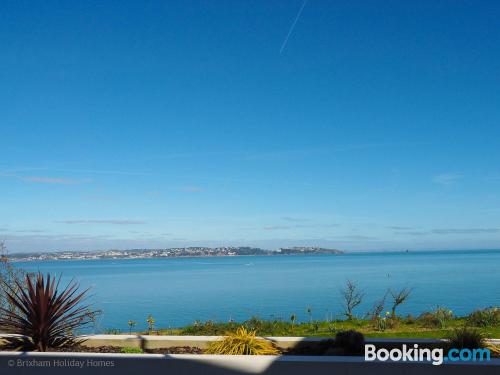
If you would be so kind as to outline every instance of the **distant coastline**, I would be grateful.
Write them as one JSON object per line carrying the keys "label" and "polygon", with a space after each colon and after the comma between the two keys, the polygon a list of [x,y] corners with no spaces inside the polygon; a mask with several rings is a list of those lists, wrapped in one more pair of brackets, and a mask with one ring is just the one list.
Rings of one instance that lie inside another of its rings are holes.
{"label": "distant coastline", "polygon": [[245,247],[185,247],[183,248],[148,249],[112,250],[90,251],[66,251],[54,252],[22,253],[8,254],[7,256],[10,261],[18,262],[41,261],[66,260],[79,260],[148,259],[183,258],[198,257],[251,256],[307,255],[330,254],[345,254],[342,250],[317,247],[299,247],[281,248],[278,250],[267,250],[259,248]]}

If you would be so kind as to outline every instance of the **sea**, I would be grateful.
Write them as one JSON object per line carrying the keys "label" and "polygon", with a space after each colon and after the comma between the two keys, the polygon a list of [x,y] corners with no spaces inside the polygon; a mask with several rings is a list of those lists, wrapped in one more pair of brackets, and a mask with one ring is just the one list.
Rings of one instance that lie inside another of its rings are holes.
{"label": "sea", "polygon": [[[454,314],[465,315],[476,309],[500,305],[500,251],[494,250],[448,251],[355,252],[335,255],[230,256],[226,257],[145,259],[69,260],[29,262],[20,262],[15,265],[31,272],[48,272],[62,276],[62,285],[73,279],[83,288],[90,287],[89,301],[94,309],[103,310],[93,331],[97,333],[112,330],[128,331],[128,320],[137,321],[136,330],[146,329],[148,314],[156,320],[156,327],[173,328],[191,324],[196,321],[243,321],[252,317],[288,320],[293,313],[299,321],[334,319],[342,317],[342,303],[340,291],[348,280],[355,282],[364,294],[363,302],[354,311],[358,317],[363,317],[389,290],[396,291],[406,287],[412,289],[409,299],[399,309],[399,313],[417,315],[440,306],[452,310]],[[387,299],[389,305],[390,293]]]}

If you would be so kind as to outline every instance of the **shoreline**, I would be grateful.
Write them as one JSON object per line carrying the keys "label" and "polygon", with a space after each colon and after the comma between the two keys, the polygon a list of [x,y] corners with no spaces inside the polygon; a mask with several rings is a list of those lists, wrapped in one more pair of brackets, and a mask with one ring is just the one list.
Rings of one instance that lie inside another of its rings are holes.
{"label": "shoreline", "polygon": [[14,263],[23,262],[39,262],[62,261],[88,261],[111,260],[109,261],[118,260],[137,260],[150,259],[154,260],[171,259],[193,259],[200,258],[198,259],[217,258],[229,258],[252,257],[284,257],[288,256],[295,257],[318,256],[343,255],[347,253],[317,254],[281,254],[259,254],[237,255],[204,255],[188,256],[190,255],[182,256],[158,257],[119,257],[113,258],[109,257],[95,258],[66,258],[44,259],[26,259],[8,258],[10,262]]}
{"label": "shoreline", "polygon": [[[500,249],[444,249],[439,250],[386,250],[368,251],[363,250],[357,251],[343,251],[339,253],[315,253],[293,254],[282,254],[278,253],[262,254],[239,254],[231,255],[227,254],[215,255],[190,255],[168,256],[162,256],[154,257],[150,256],[124,257],[108,257],[86,258],[64,258],[40,259],[14,258],[7,256],[9,262],[16,263],[47,262],[54,261],[75,261],[120,260],[135,260],[152,259],[156,260],[165,259],[179,259],[196,258],[203,259],[212,258],[257,257],[283,257],[287,256],[296,257],[321,256],[327,256],[350,255],[354,256],[371,255],[375,256],[380,255],[403,255],[428,254],[437,255],[459,253],[495,253],[500,252]],[[42,254],[49,254],[47,253],[39,253]],[[18,252],[16,255],[20,255]]]}

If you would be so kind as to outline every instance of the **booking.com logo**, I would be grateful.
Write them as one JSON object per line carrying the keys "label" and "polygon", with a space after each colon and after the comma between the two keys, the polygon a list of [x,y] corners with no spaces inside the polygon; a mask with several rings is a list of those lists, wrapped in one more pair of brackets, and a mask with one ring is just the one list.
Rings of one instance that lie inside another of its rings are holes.
{"label": "booking.com logo", "polygon": [[453,348],[448,351],[447,355],[444,354],[444,349],[440,348],[419,348],[418,343],[412,346],[402,345],[402,348],[396,348],[390,349],[381,348],[377,349],[375,345],[371,344],[365,344],[365,361],[373,361],[377,360],[383,362],[389,360],[393,361],[420,362],[426,361],[432,363],[432,365],[440,365],[444,362],[471,361],[490,361],[491,354],[489,349],[485,348],[471,349],[461,349]]}

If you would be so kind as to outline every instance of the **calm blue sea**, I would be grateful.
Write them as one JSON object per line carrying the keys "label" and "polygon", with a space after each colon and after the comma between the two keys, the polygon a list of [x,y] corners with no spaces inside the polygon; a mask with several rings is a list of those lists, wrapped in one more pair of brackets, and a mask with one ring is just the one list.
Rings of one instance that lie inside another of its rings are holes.
{"label": "calm blue sea", "polygon": [[401,307],[401,312],[415,314],[434,308],[438,305],[451,309],[455,314],[465,314],[475,309],[500,304],[500,251],[475,250],[471,251],[411,252],[407,253],[352,253],[341,255],[287,256],[264,257],[260,256],[235,257],[116,260],[55,261],[16,263],[28,271],[48,271],[62,275],[66,281],[74,277],[84,287],[91,286],[93,306],[105,311],[98,325],[97,331],[113,328],[126,330],[129,318],[138,322],[137,329],[145,328],[147,315],[152,314],[159,327],[177,327],[199,320],[226,321],[230,319],[241,321],[255,315],[264,318],[288,318],[292,313],[297,315],[299,320],[308,320],[307,307],[311,307],[314,320],[339,317],[341,310],[339,290],[347,279],[355,280],[366,293],[365,302],[356,311],[361,316],[390,288],[413,287],[413,293],[407,303]]}

